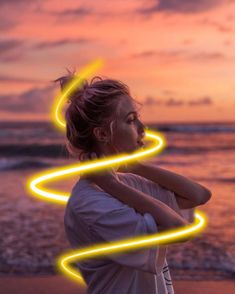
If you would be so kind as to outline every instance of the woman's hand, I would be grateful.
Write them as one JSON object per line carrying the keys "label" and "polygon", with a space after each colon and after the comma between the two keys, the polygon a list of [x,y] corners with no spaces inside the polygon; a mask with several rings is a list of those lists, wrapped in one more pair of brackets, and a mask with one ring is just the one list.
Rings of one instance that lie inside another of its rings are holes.
{"label": "woman's hand", "polygon": [[117,171],[123,173],[137,173],[139,168],[141,168],[141,166],[144,162],[140,160],[137,159],[135,162],[128,163],[128,162],[123,163],[119,166]]}
{"label": "woman's hand", "polygon": [[[82,175],[82,178],[85,178],[93,182],[99,186],[103,189],[111,182],[116,180],[117,182],[118,178],[117,175],[112,167],[108,166],[105,170],[101,170],[97,171],[93,170],[84,175]],[[88,162],[99,159],[105,159],[105,156],[103,155],[99,157],[96,156],[98,155],[94,152],[90,153],[87,153],[83,155],[82,161]]]}

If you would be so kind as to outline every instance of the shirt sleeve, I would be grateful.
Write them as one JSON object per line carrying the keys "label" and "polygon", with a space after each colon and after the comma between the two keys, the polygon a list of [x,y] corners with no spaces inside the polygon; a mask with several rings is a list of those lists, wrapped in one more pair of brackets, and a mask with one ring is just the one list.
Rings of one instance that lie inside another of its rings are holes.
{"label": "shirt sleeve", "polygon": [[142,190],[143,191],[148,194],[161,201],[167,205],[174,210],[189,222],[192,223],[194,220],[194,216],[195,208],[183,209],[179,208],[179,206],[176,200],[176,197],[174,192],[166,189],[160,185],[152,181],[138,175],[130,173],[129,175],[134,182],[135,187]]}
{"label": "shirt sleeve", "polygon": [[174,192],[167,190],[166,201],[167,201],[166,204],[173,209],[185,219],[189,222],[192,223],[194,220],[194,215],[195,209],[193,208],[183,209],[179,208],[179,206],[176,200],[176,197]]}
{"label": "shirt sleeve", "polygon": [[[147,213],[142,215],[129,206],[126,205],[121,208],[109,212],[104,214],[98,218],[91,228],[92,233],[102,242],[107,242],[108,244],[114,241],[138,237],[139,236],[146,235],[146,236],[155,234],[159,231],[156,224],[151,214]],[[131,267],[135,269],[159,275],[163,269],[166,251],[166,247],[161,245],[150,246],[150,247],[120,252],[113,254],[107,254],[106,257],[111,260],[123,266]]]}

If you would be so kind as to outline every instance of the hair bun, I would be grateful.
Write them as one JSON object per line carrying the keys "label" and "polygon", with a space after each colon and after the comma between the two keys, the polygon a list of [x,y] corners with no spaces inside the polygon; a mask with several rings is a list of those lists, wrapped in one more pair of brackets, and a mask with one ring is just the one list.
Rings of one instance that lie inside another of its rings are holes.
{"label": "hair bun", "polygon": [[63,91],[65,87],[66,87],[68,83],[72,81],[72,80],[75,76],[75,71],[71,72],[71,71],[67,69],[68,73],[67,75],[63,76],[60,77],[53,81],[54,82],[59,82],[60,84],[61,91]]}
{"label": "hair bun", "polygon": [[[60,77],[53,81],[54,82],[59,82],[60,84],[60,88],[62,92],[66,86],[76,77],[75,71],[71,72],[71,71],[67,69],[68,73],[67,75],[63,76]],[[87,81],[83,79],[81,84],[77,89],[73,89],[72,93],[69,95],[68,100],[72,100],[78,97],[82,96],[81,94],[88,86],[88,85]]]}

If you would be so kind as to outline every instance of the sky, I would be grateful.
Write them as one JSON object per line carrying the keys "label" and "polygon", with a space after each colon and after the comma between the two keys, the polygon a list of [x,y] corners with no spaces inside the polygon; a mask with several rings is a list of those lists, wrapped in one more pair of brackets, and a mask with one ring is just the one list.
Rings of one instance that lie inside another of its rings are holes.
{"label": "sky", "polygon": [[103,0],[67,1],[47,0],[43,1],[15,0],[0,0],[0,121],[50,120],[51,107],[56,96],[59,92],[59,85],[51,82],[57,78],[66,74],[68,69],[78,71],[100,56],[104,61],[104,66],[94,74],[106,78],[111,78],[120,80],[129,86],[133,98],[142,103],[141,114],[143,122],[233,122],[235,105],[235,0],[119,0],[113,1]]}

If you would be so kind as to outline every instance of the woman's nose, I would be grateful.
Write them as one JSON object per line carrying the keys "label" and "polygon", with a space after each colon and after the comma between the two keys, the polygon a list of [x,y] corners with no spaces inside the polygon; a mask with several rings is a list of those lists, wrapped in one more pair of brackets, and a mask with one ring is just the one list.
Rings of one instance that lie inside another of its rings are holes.
{"label": "woman's nose", "polygon": [[139,120],[138,119],[139,127],[138,125],[139,133],[144,133],[144,129],[145,127],[143,123]]}

